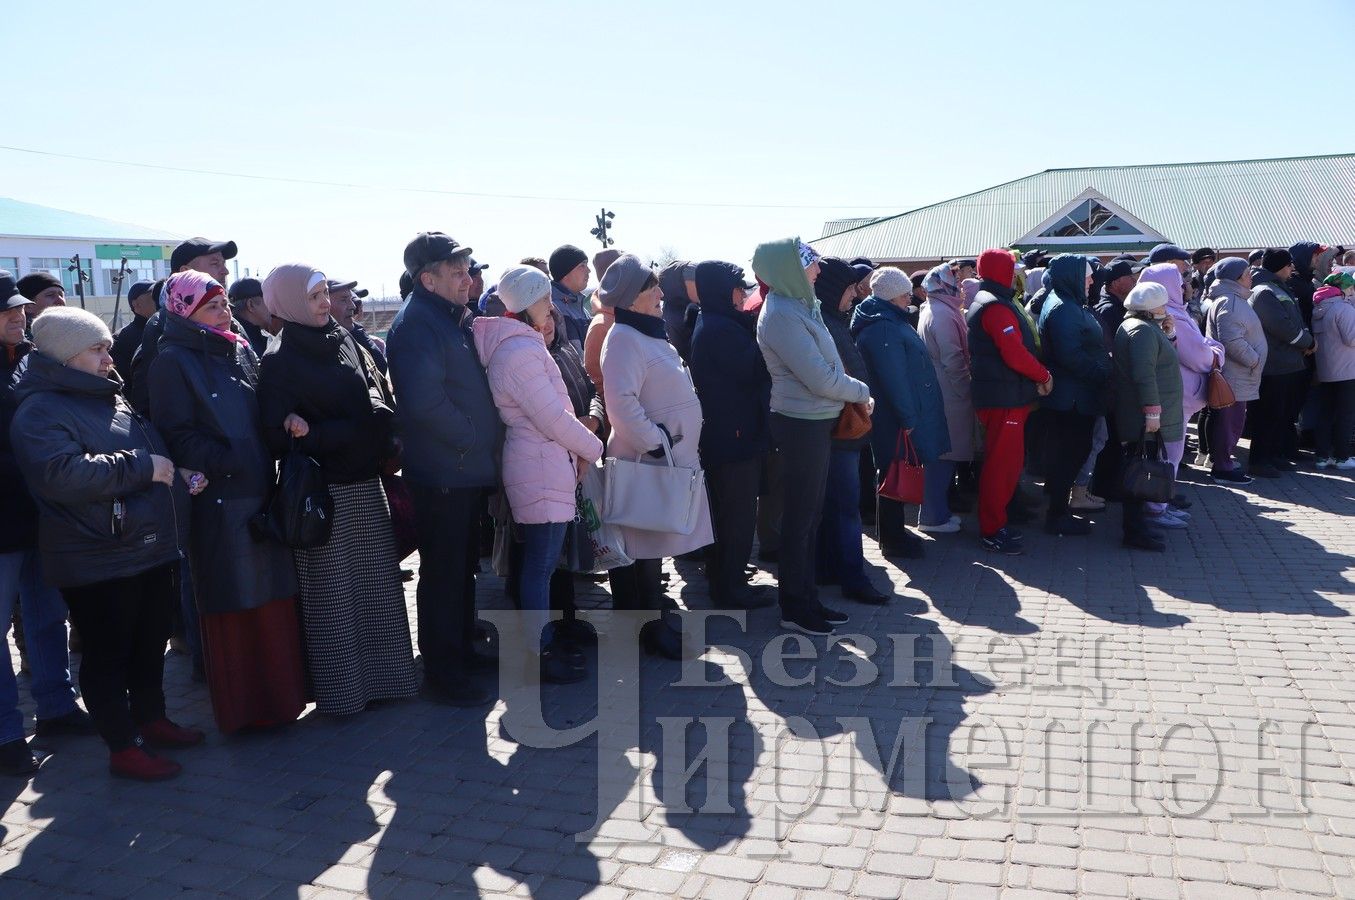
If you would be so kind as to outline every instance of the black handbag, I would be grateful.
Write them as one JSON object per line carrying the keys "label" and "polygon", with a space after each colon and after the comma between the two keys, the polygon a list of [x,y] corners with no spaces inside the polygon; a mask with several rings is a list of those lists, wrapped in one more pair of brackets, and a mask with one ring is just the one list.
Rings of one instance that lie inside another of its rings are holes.
{"label": "black handbag", "polygon": [[567,526],[560,567],[575,573],[587,574],[594,571],[596,562],[590,531],[596,529],[596,524],[590,529],[587,513],[589,508],[584,499],[582,485],[576,485],[576,513],[574,518]]}
{"label": "black handbag", "polygon": [[1122,486],[1125,496],[1130,499],[1146,502],[1166,503],[1174,496],[1175,468],[1165,457],[1164,447],[1159,433],[1155,433],[1150,437],[1145,434],[1140,437],[1138,453],[1127,458],[1124,466]]}
{"label": "black handbag", "polygon": [[251,518],[250,526],[256,537],[275,541],[293,549],[310,549],[322,546],[329,541],[333,519],[333,502],[328,490],[323,471],[318,462],[299,449],[294,441],[280,463],[277,479],[264,511]]}

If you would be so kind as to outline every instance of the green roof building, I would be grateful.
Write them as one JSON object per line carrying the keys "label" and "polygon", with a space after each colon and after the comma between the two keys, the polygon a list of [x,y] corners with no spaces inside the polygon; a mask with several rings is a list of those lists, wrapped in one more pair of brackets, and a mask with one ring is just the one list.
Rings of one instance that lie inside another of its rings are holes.
{"label": "green roof building", "polygon": [[127,259],[126,276],[121,286],[123,292],[136,280],[153,280],[167,276],[171,251],[183,237],[169,232],[0,197],[0,267],[21,276],[37,271],[47,271],[63,279],[69,303],[76,303],[76,276],[71,259],[78,253],[85,278],[84,291],[88,308],[110,319],[114,316],[113,297],[120,292],[115,280],[123,259]]}
{"label": "green roof building", "polygon": [[918,267],[958,257],[974,257],[991,246],[1110,255],[1148,250],[1159,243],[1172,242],[1189,249],[1208,246],[1224,254],[1244,255],[1257,247],[1288,246],[1302,240],[1355,247],[1355,154],[1242,161],[1054,169],[889,217],[827,221],[822,236],[811,242],[821,254]]}

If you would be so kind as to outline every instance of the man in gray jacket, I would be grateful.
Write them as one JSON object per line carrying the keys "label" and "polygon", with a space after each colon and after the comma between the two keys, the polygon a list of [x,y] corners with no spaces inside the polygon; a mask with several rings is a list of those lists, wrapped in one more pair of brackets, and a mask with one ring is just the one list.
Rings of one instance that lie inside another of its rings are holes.
{"label": "man in gray jacket", "polygon": [[1308,369],[1306,357],[1314,352],[1315,343],[1296,300],[1284,286],[1294,269],[1289,250],[1273,248],[1265,251],[1260,268],[1252,270],[1254,287],[1250,302],[1264,329],[1268,348],[1258,398],[1252,409],[1252,443],[1249,465],[1252,474],[1271,478],[1280,468],[1292,468],[1298,458],[1296,422],[1311,374]]}
{"label": "man in gray jacket", "polygon": [[467,331],[471,250],[440,232],[421,233],[405,248],[404,263],[413,285],[407,301],[388,331],[387,351],[403,447],[404,474],[414,501],[421,569],[417,594],[418,642],[425,669],[424,698],[454,706],[476,706],[490,701],[490,693],[469,680],[470,673],[492,665],[473,650],[475,615],[475,570],[478,557],[482,494],[497,482],[502,427],[486,378]]}

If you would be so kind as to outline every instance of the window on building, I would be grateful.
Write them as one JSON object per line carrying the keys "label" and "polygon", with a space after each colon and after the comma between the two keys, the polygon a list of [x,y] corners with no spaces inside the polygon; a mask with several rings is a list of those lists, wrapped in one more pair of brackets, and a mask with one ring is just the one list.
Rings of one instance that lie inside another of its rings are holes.
{"label": "window on building", "polygon": [[[156,268],[156,260],[129,260],[125,276],[121,286],[121,293],[125,296],[128,288],[137,281],[153,281],[157,279]],[[119,294],[119,287],[115,280],[120,268],[120,260],[99,259],[98,283],[100,293],[110,296]]]}
{"label": "window on building", "polygon": [[16,277],[19,277],[18,261],[18,257],[0,257],[0,268],[8,271]]}
{"label": "window on building", "polygon": [[1060,237],[1123,236],[1143,234],[1142,232],[1096,200],[1089,199],[1084,201],[1044,231],[1038,236],[1047,238]]}

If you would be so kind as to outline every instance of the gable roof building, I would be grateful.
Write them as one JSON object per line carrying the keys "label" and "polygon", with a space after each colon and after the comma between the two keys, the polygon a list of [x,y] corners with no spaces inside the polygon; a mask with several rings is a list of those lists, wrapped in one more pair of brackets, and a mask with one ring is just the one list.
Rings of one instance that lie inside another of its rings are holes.
{"label": "gable roof building", "polygon": [[1159,243],[1172,242],[1187,248],[1209,246],[1223,253],[1244,253],[1258,247],[1289,246],[1304,239],[1331,245],[1355,246],[1355,154],[1242,161],[1052,169],[942,202],[883,218],[834,220],[826,223],[821,237],[811,242],[821,254],[851,258],[861,256],[880,262],[918,263],[973,256],[992,246],[1060,252],[1113,253],[1145,251]]}

